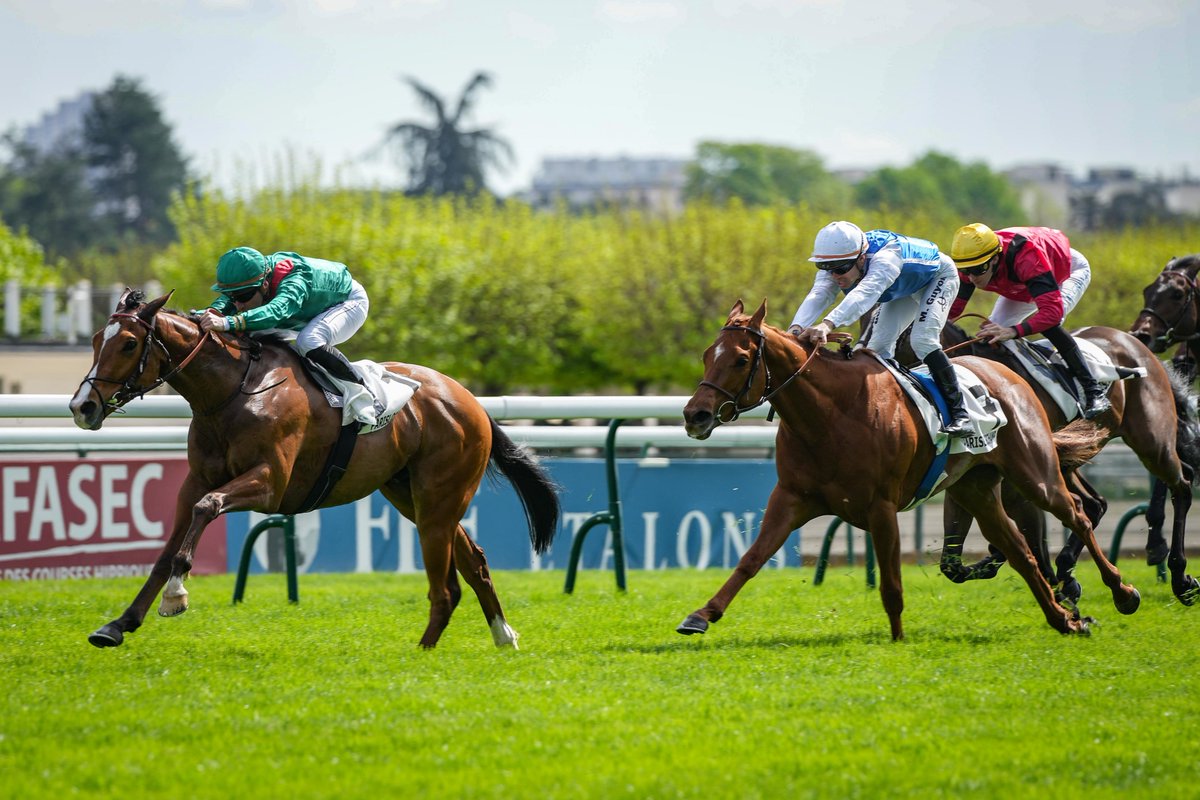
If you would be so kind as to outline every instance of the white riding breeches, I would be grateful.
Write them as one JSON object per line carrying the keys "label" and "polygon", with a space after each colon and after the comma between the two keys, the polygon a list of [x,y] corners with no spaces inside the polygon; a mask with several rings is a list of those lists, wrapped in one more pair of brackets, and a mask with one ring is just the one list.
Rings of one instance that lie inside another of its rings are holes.
{"label": "white riding breeches", "polygon": [[[1063,305],[1063,318],[1057,321],[1060,325],[1079,302],[1090,283],[1091,277],[1090,264],[1082,254],[1071,248],[1071,272],[1067,279],[1059,286]],[[1001,296],[996,302],[988,318],[995,324],[1006,327],[1013,327],[1037,311],[1036,303],[1017,301]]]}
{"label": "white riding breeches", "polygon": [[937,272],[923,289],[909,296],[896,298],[878,306],[873,317],[869,341],[863,343],[886,358],[893,358],[896,342],[901,332],[911,323],[910,343],[915,355],[922,360],[931,352],[940,348],[940,333],[947,320],[951,306],[958,293],[960,282],[958,272],[949,256],[942,254]]}
{"label": "white riding breeches", "polygon": [[357,281],[352,281],[351,291],[346,300],[331,307],[313,318],[297,335],[293,347],[301,356],[314,349],[326,345],[336,345],[348,340],[361,329],[367,318],[369,309],[369,299],[365,290]]}

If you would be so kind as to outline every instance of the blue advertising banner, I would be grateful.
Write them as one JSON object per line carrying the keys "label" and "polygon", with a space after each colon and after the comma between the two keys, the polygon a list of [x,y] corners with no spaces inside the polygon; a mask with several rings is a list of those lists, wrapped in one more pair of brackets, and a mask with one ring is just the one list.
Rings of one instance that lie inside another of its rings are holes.
{"label": "blue advertising banner", "polygon": [[[758,532],[766,502],[775,482],[774,462],[736,459],[654,459],[619,460],[618,472],[627,568],[633,569],[733,567]],[[562,522],[551,552],[536,557],[530,546],[525,519],[517,496],[506,481],[484,483],[464,518],[464,527],[484,550],[491,569],[562,569],[567,566],[573,538],[588,518],[609,508],[604,460],[547,458],[541,461],[561,487]],[[301,572],[382,571],[415,572],[424,569],[415,526],[401,516],[378,492],[353,504],[297,516],[295,520],[299,568]],[[612,568],[612,529],[605,523],[588,532],[580,566],[584,568]],[[234,571],[248,531],[265,517],[250,512],[227,515],[229,570]],[[283,569],[282,537],[272,530],[257,539],[251,571]],[[768,566],[800,567],[799,535],[795,531]]]}

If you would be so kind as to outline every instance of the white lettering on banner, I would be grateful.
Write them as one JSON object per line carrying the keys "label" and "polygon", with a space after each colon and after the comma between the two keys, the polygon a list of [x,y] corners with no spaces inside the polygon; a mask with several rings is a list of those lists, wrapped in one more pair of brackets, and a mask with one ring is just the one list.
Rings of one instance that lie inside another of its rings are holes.
{"label": "white lettering on banner", "polygon": [[[704,569],[709,566],[711,555],[712,529],[709,521],[703,512],[696,510],[691,510],[684,516],[677,530],[677,559],[679,567],[688,568]],[[700,539],[700,548],[695,566],[691,564],[688,557],[688,541],[692,520],[697,521]]]}
{"label": "white lettering on banner", "polygon": [[97,527],[98,512],[93,499],[83,487],[83,483],[95,480],[95,466],[88,464],[82,464],[72,469],[69,474],[68,481],[68,495],[70,500],[83,514],[83,521],[68,525],[68,537],[74,541],[85,541],[90,538]]}
{"label": "white lettering on banner", "polygon": [[161,480],[163,476],[162,463],[147,463],[136,471],[130,490],[130,509],[136,531],[142,536],[149,538],[162,538],[164,534],[164,526],[161,521],[152,523],[145,515],[146,502],[146,484],[152,480]]}
{"label": "white lettering on banner", "polygon": [[65,527],[58,487],[57,475],[54,467],[46,465],[40,468],[38,472],[32,512],[30,521],[28,538],[30,542],[40,541],[43,525],[47,523],[51,524],[51,536],[54,541],[64,541],[66,537]]}
{"label": "white lettering on banner", "polygon": [[[391,519],[390,506],[382,506],[380,515],[372,515],[371,510],[371,495],[354,502],[356,550],[355,572],[364,573],[373,571],[374,559],[372,543],[372,533],[375,529],[380,531],[385,541],[391,538]],[[401,551],[401,560],[403,560],[403,551]]]}
{"label": "white lettering on banner", "polygon": [[17,466],[11,466],[3,468],[3,476],[2,485],[4,509],[3,520],[3,541],[8,542],[16,541],[16,514],[29,510],[29,501],[27,497],[19,496],[16,491],[16,484],[29,482],[30,472],[29,467]]}
{"label": "white lettering on banner", "polygon": [[415,556],[418,538],[417,529],[415,523],[399,514],[399,526],[398,547],[399,555],[398,572],[405,573],[418,573]]}
{"label": "white lettering on banner", "polygon": [[644,553],[643,568],[647,570],[655,570],[656,545],[658,512],[654,511],[644,511],[642,514],[644,530]]}
{"label": "white lettering on banner", "polygon": [[102,539],[129,539],[129,527],[127,523],[115,521],[114,510],[128,506],[128,495],[115,489],[116,481],[124,481],[127,476],[127,469],[125,464],[103,464],[100,470],[100,484],[99,491],[101,502],[101,519],[99,532]]}
{"label": "white lettering on banner", "polygon": [[[562,529],[564,533],[569,533],[573,548],[575,538],[578,534],[580,529],[587,520],[594,516],[596,512],[586,511],[584,512],[563,512],[561,516]],[[539,565],[534,569],[553,569],[554,565],[552,561],[545,564]]]}

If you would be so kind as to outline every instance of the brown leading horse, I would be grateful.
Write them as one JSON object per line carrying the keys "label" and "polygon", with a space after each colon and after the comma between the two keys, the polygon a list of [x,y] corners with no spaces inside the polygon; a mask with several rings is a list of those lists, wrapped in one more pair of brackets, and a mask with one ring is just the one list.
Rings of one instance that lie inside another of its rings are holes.
{"label": "brown leading horse", "polygon": [[[1191,484],[1200,455],[1199,432],[1190,409],[1192,392],[1172,375],[1146,347],[1127,332],[1094,325],[1072,333],[1097,346],[1119,367],[1145,369],[1147,376],[1113,383],[1108,391],[1112,409],[1094,421],[1108,442],[1119,437],[1138,457],[1148,471],[1170,489],[1174,514],[1170,547],[1163,539],[1161,525],[1152,529],[1147,548],[1152,560],[1157,549],[1164,551],[1152,564],[1168,558],[1174,594],[1186,605],[1194,603],[1200,587],[1186,571],[1184,540],[1187,514],[1192,501]],[[1060,585],[1067,600],[1078,601],[1081,589],[1073,573],[1084,543],[1072,536],[1051,569],[1041,545],[1044,535],[1044,521],[1040,512],[1017,494],[1005,491],[1003,495],[1007,514],[1016,521],[1030,543],[1048,579]],[[951,349],[965,344],[970,349],[953,352],[994,360],[1007,366],[1033,389],[1053,430],[1060,430],[1069,422],[1058,405],[1009,350],[974,341],[959,327],[950,323],[943,331],[942,345]],[[954,580],[993,576],[1003,558],[990,557],[970,568],[961,564],[962,544],[971,526],[971,517],[950,498],[944,505],[946,536],[941,565],[942,572]],[[1095,526],[1108,505],[1080,473],[1068,474],[1068,486],[1081,499],[1085,513]]]}
{"label": "brown leading horse", "polygon": [[[292,348],[200,331],[196,319],[164,308],[170,293],[147,303],[140,291],[126,291],[104,328],[93,336],[94,364],[69,404],[78,427],[97,430],[111,412],[165,382],[186,399],[193,411],[187,446],[189,471],[178,493],[172,532],[145,583],[123,614],[91,634],[88,641],[99,647],[116,646],[141,625],[155,597],[164,589],[158,614],[171,617],[187,610],[187,592],[182,583],[191,569],[194,550],[205,527],[222,513],[247,510],[287,514],[298,513],[321,472],[341,428],[341,410],[331,407],[305,373]],[[538,553],[547,551],[558,528],[559,504],[555,486],[530,455],[513,443],[465,387],[430,368],[390,362],[384,368],[422,383],[412,399],[384,428],[359,436],[345,473],[320,508],[352,502],[377,490],[417,527],[429,585],[430,617],[419,645],[434,648],[462,594],[455,568],[476,593],[497,646],[516,646],[517,634],[508,625],[493,587],[484,553],[459,524],[487,470],[497,469],[512,482],[526,510],[532,546]]]}
{"label": "brown leading horse", "polygon": [[[760,532],[722,588],[704,606],[688,616],[676,629],[683,634],[701,633],[723,616],[729,603],[797,527],[820,515],[836,515],[869,532],[879,560],[881,596],[894,639],[902,638],[901,555],[897,514],[912,498],[934,456],[934,446],[911,400],[886,368],[865,354],[848,357],[819,348],[807,349],[789,334],[764,324],[766,301],[749,317],[738,300],[715,341],[704,353],[704,378],[683,411],[687,433],[701,440],[745,411],[769,401],[781,419],[776,442],[777,483],[768,500]],[[1045,415],[1029,388],[1006,368],[994,362],[969,358],[960,361],[982,380],[1009,420],[997,433],[998,446],[989,453],[950,455],[942,488],[976,516],[986,538],[1000,548],[1029,586],[1050,625],[1062,633],[1087,632],[1089,621],[1058,604],[1025,541],[1003,511],[998,490],[1004,478],[1084,539],[1120,613],[1133,613],[1141,602],[1137,590],[1126,584],[1098,547],[1091,526],[1065,486],[1061,469],[1075,467],[1099,451],[1099,433],[1087,423],[1051,435]]]}

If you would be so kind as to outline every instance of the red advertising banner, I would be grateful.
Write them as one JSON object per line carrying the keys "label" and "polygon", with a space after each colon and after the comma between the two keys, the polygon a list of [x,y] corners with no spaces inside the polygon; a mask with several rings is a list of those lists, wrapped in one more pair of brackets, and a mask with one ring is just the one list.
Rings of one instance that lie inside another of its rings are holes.
{"label": "red advertising banner", "polygon": [[[171,532],[177,493],[188,470],[185,456],[144,457],[21,457],[0,457],[0,580],[19,580],[107,577],[147,574]],[[221,516],[206,529],[194,557],[193,572],[200,575],[227,571],[225,518]]]}

